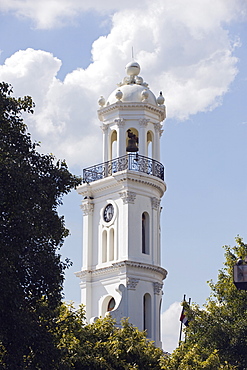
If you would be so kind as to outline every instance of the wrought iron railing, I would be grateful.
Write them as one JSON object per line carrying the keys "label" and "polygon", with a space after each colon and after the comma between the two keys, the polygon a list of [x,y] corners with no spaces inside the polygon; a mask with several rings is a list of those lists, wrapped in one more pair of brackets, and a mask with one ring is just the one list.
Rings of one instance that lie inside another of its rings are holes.
{"label": "wrought iron railing", "polygon": [[114,173],[125,170],[130,170],[140,172],[160,178],[162,180],[164,180],[164,166],[159,162],[150,158],[140,155],[136,153],[130,153],[128,154],[103,163],[87,168],[83,170],[83,181],[89,183],[110,176]]}

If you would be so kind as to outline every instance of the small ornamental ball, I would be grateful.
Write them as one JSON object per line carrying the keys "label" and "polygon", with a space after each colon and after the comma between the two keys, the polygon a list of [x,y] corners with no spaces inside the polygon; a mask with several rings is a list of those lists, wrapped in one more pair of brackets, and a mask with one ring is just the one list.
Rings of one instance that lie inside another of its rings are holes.
{"label": "small ornamental ball", "polygon": [[148,98],[149,94],[147,90],[143,90],[141,94],[142,98],[142,100],[146,100]]}
{"label": "small ornamental ball", "polygon": [[123,95],[122,91],[120,90],[118,90],[115,95],[116,99],[119,101],[122,99]]}
{"label": "small ornamental ball", "polygon": [[123,84],[125,85],[130,84],[131,80],[129,76],[128,78],[127,76],[123,78]]}
{"label": "small ornamental ball", "polygon": [[127,64],[125,68],[127,73],[127,75],[132,76],[137,76],[140,72],[140,65],[136,62],[131,62]]}
{"label": "small ornamental ball", "polygon": [[102,108],[105,104],[105,100],[103,96],[101,96],[98,101],[98,103]]}
{"label": "small ornamental ball", "polygon": [[163,105],[165,100],[162,94],[162,92],[160,92],[160,94],[158,98],[156,100],[158,104],[159,105]]}
{"label": "small ornamental ball", "polygon": [[143,84],[143,78],[139,76],[136,76],[135,79],[136,84],[141,85]]}

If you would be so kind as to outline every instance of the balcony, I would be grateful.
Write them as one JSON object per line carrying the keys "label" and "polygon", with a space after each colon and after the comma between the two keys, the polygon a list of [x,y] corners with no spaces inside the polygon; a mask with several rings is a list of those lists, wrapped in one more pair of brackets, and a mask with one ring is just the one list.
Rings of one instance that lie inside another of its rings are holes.
{"label": "balcony", "polygon": [[159,162],[150,158],[140,155],[136,153],[130,153],[128,154],[103,163],[87,168],[83,170],[83,181],[88,183],[102,179],[120,171],[129,170],[143,173],[154,176],[164,181],[164,166]]}

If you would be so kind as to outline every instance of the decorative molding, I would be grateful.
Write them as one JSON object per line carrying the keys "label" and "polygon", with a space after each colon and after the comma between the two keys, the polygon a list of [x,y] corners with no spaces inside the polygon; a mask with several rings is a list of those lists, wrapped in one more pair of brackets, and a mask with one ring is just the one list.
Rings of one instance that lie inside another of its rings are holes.
{"label": "decorative molding", "polygon": [[134,204],[135,199],[136,197],[136,193],[126,190],[119,193],[119,194],[122,199],[124,204]]}
{"label": "decorative molding", "polygon": [[137,175],[132,171],[126,170],[119,173],[115,173],[111,176],[105,178],[99,181],[91,182],[89,186],[89,184],[82,184],[77,188],[77,192],[84,198],[88,193],[88,185],[91,189],[91,191],[94,195],[105,192],[106,190],[111,192],[119,190],[118,189],[120,185],[122,189],[125,185],[126,181],[129,182],[141,184],[152,188],[158,191],[161,198],[166,190],[166,183],[162,180],[153,176],[150,176],[143,173],[138,173]]}
{"label": "decorative molding", "polygon": [[100,127],[104,133],[108,130],[109,126],[109,124],[104,124],[100,126]]}
{"label": "decorative molding", "polygon": [[145,102],[139,102],[141,103],[135,102],[118,102],[105,106],[99,110],[98,109],[98,114],[101,121],[103,121],[103,118],[105,114],[107,114],[112,111],[117,110],[126,110],[126,108],[133,110],[142,109],[140,110],[146,109],[158,115],[160,120],[163,121],[166,117],[166,111],[165,106],[155,106],[152,104]]}
{"label": "decorative molding", "polygon": [[152,209],[156,209],[157,210],[159,208],[161,200],[155,197],[152,197],[151,200],[152,205]]}
{"label": "decorative molding", "polygon": [[115,119],[114,121],[117,125],[119,127],[124,127],[125,125],[125,121],[127,121],[123,118],[117,118],[119,119]]}
{"label": "decorative molding", "polygon": [[[157,178],[153,178],[155,179],[155,183],[147,180],[147,175],[145,180],[145,176],[144,174],[142,178],[140,174],[139,177],[140,178],[134,178],[132,177],[128,174],[126,174],[126,176],[116,180],[119,182],[119,183],[127,181],[137,182],[148,186],[153,187],[159,191],[160,192],[160,196],[164,196],[163,195],[166,190],[166,186],[165,182]],[[162,181],[162,186],[161,184]]]}
{"label": "decorative molding", "polygon": [[142,118],[140,120],[139,118],[139,123],[141,127],[146,127],[150,121],[150,119]]}
{"label": "decorative molding", "polygon": [[133,278],[127,277],[127,289],[130,290],[135,290],[138,283],[140,279]]}
{"label": "decorative molding", "polygon": [[162,128],[162,125],[159,123],[155,123],[154,125],[155,131],[159,133],[160,137],[164,131]]}
{"label": "decorative molding", "polygon": [[87,200],[83,202],[81,206],[82,212],[83,210],[83,214],[84,216],[87,215],[91,215],[93,214],[94,206],[93,202],[89,200]]}
{"label": "decorative molding", "polygon": [[154,294],[159,295],[162,290],[163,284],[164,283],[154,282],[153,283]]}
{"label": "decorative molding", "polygon": [[93,270],[83,270],[75,273],[76,276],[82,278],[89,275],[89,274],[94,276],[97,275],[101,275],[105,274],[114,273],[115,274],[119,269],[124,268],[129,268],[127,267],[152,271],[152,273],[157,273],[161,275],[162,279],[165,279],[167,275],[167,271],[163,268],[159,266],[138,262],[130,261],[125,261],[127,260],[119,262],[113,263],[109,266],[104,267],[95,269]]}

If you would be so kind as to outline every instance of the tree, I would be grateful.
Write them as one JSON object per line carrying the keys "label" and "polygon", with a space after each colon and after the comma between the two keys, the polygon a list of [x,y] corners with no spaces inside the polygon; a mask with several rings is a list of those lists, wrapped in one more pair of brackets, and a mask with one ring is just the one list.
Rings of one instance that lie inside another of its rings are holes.
{"label": "tree", "polygon": [[154,346],[151,342],[147,340],[145,332],[141,332],[131,324],[126,319],[122,321],[122,327],[116,327],[114,320],[109,316],[103,319],[99,319],[94,323],[86,325],[84,309],[82,306],[76,311],[71,304],[70,306],[62,305],[60,309],[54,335],[57,337],[57,345],[63,355],[59,367],[60,370],[78,369],[83,370],[94,370],[105,369],[112,370],[143,369],[162,370],[161,364],[164,354],[162,350]]}
{"label": "tree", "polygon": [[69,262],[62,262],[58,251],[68,233],[63,218],[58,215],[57,208],[62,202],[61,198],[80,183],[80,179],[70,173],[64,161],[56,161],[52,155],[42,155],[36,150],[37,144],[32,142],[22,118],[22,112],[33,113],[34,105],[30,97],[18,98],[12,98],[12,87],[5,83],[0,83],[0,201],[1,207],[0,232],[0,347],[2,368],[11,369],[33,368],[38,369],[52,368],[59,355],[52,333],[57,308],[61,303],[64,271]]}
{"label": "tree", "polygon": [[240,237],[236,237],[236,245],[232,248],[229,246],[224,246],[225,252],[225,259],[224,268],[219,271],[218,280],[215,284],[210,280],[209,285],[212,291],[203,309],[201,309],[195,304],[189,314],[190,321],[189,325],[186,329],[186,343],[182,343],[179,348],[175,350],[168,362],[172,367],[166,367],[169,369],[238,369],[247,369],[247,357],[246,353],[247,343],[247,291],[237,290],[233,282],[233,267],[236,263],[239,257],[247,256],[247,246]]}

